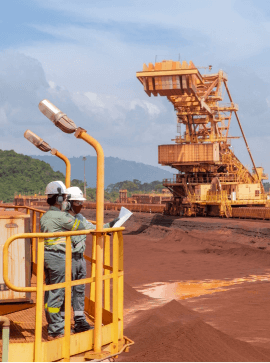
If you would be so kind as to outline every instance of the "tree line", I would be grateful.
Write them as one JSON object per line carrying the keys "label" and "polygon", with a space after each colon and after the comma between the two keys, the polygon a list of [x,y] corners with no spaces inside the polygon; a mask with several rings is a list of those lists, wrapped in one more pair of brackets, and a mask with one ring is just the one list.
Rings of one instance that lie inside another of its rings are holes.
{"label": "tree line", "polygon": [[[160,181],[155,181],[148,183],[142,183],[138,179],[133,179],[133,181],[126,180],[122,182],[120,182],[113,184],[109,184],[107,188],[105,189],[104,194],[104,200],[108,202],[115,202],[119,197],[119,190],[127,190],[128,197],[131,197],[132,194],[146,193],[150,193],[154,192],[156,193],[160,193],[164,187]],[[88,201],[96,201],[96,188],[86,188],[86,195]],[[83,192],[84,188],[84,184],[82,180],[74,179],[71,183],[72,186],[78,186]]]}
{"label": "tree line", "polygon": [[[49,164],[43,161],[21,154],[19,154],[12,150],[0,150],[0,200],[6,203],[9,202],[13,202],[14,194],[29,195],[39,194],[44,195],[46,185],[53,180],[60,180],[65,182],[65,177],[62,172],[57,171],[55,172]],[[141,183],[139,180],[135,179],[132,181],[127,180],[113,184],[108,185],[104,193],[105,201],[115,202],[119,197],[119,190],[124,189],[128,190],[128,197],[136,193],[142,193],[161,192],[163,187],[161,181],[154,181],[150,183]],[[87,200],[92,201],[96,201],[96,188],[87,188],[86,191]],[[78,186],[83,192],[84,188],[84,182],[74,178],[71,182],[71,186]]]}

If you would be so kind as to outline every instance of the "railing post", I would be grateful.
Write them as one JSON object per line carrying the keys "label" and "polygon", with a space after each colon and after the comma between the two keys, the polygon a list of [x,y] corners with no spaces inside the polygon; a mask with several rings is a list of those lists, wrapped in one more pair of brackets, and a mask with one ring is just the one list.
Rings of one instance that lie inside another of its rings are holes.
{"label": "railing post", "polygon": [[[96,260],[96,236],[94,233],[92,236],[92,259]],[[90,285],[90,300],[95,301],[95,282],[92,282]],[[91,277],[95,277],[96,276],[95,271],[96,273],[96,263],[93,263],[92,261],[91,268]]]}
{"label": "railing post", "polygon": [[118,281],[119,259],[119,245],[118,236],[116,232],[114,232],[113,235],[113,325],[112,329],[113,329],[112,335],[113,347],[113,353],[117,353],[118,351]]}
{"label": "railing post", "polygon": [[66,251],[65,274],[65,280],[66,284],[65,293],[65,333],[64,340],[63,353],[63,357],[64,361],[70,361],[70,339],[71,317],[71,278],[72,262],[71,241],[71,237],[67,236],[69,237],[66,237]]}
{"label": "railing post", "polygon": [[[33,237],[32,240],[32,262],[36,263],[36,238]],[[32,232],[35,233],[36,233],[36,213],[33,209],[32,216]]]}
{"label": "railing post", "polygon": [[118,258],[119,258],[118,270],[122,272],[122,277],[121,275],[118,279],[118,316],[121,322],[120,337],[120,339],[123,339],[123,311],[124,295],[123,297],[124,291],[124,279],[123,272],[124,268],[123,261],[124,253],[123,248],[124,246],[122,232],[117,232],[119,244]]}
{"label": "railing post", "polygon": [[[104,281],[104,309],[110,311],[110,279],[108,279]],[[104,265],[106,265],[110,266],[110,236],[106,234],[104,237]],[[110,270],[109,270],[105,268],[104,271],[104,275],[106,275],[110,274]]]}
{"label": "railing post", "polygon": [[[103,283],[102,279],[103,275],[103,240],[102,233],[98,232],[96,239],[97,241],[96,246],[96,273],[95,288],[96,292],[95,297],[95,317],[94,340],[94,353],[101,353],[102,337],[102,319]],[[75,133],[75,137],[80,138],[84,140],[89,144],[95,148],[97,155],[97,179],[96,202],[96,227],[97,231],[103,231],[104,211],[104,153],[102,148],[100,144],[94,138],[87,134],[85,130],[81,128],[78,128]]]}
{"label": "railing post", "polygon": [[37,283],[36,306],[36,310],[35,333],[35,339],[34,348],[35,346],[34,354],[36,362],[41,362],[43,354],[42,353],[42,322],[43,300],[43,287],[44,265],[44,238],[38,239],[37,274]]}

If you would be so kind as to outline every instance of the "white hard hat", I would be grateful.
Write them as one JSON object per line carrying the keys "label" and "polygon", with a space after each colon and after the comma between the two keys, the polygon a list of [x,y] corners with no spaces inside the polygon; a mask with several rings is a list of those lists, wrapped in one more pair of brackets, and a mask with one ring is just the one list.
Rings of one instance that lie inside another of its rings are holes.
{"label": "white hard hat", "polygon": [[84,201],[86,200],[83,196],[83,192],[81,191],[79,187],[70,187],[66,189],[66,193],[71,196],[67,199],[70,200]]}
{"label": "white hard hat", "polygon": [[67,190],[65,184],[61,181],[54,181],[52,182],[51,182],[47,185],[45,190],[45,194],[50,195],[60,194],[59,193],[59,187],[60,189],[61,194],[67,194]]}

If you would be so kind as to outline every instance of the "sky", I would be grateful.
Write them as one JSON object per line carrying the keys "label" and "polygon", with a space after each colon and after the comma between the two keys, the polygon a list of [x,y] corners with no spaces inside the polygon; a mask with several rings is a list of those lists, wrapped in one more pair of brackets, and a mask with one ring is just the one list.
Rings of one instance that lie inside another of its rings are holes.
{"label": "sky", "polygon": [[[228,84],[233,99],[239,106],[239,116],[257,166],[263,166],[270,175],[270,64],[270,3],[266,0],[172,0],[168,2],[157,0],[115,1],[101,0],[8,0],[1,3],[0,30],[0,150],[10,150],[29,155],[43,154],[23,137],[24,130],[30,129],[53,147],[68,156],[96,155],[94,150],[84,142],[61,132],[38,110],[38,103],[43,99],[48,99],[71,118],[78,126],[82,127],[102,145],[105,155],[158,166],[158,145],[171,143],[177,134],[176,115],[172,105],[165,97],[148,97],[136,77],[136,72],[141,71],[143,64],[167,59],[192,61],[198,67],[213,66],[213,72],[223,69],[228,75]],[[247,167],[252,165],[242,139],[233,141],[234,152]],[[233,116],[231,130],[231,136],[240,136],[240,131]]]}

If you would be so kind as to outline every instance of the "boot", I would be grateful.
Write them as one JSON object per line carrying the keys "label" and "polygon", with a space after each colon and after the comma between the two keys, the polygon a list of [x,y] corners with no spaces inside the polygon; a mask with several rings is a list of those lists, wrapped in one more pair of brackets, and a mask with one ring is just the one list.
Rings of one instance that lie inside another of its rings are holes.
{"label": "boot", "polygon": [[81,320],[76,322],[75,323],[74,329],[75,333],[77,333],[87,331],[95,328],[93,327],[95,326],[91,326],[86,320]]}

